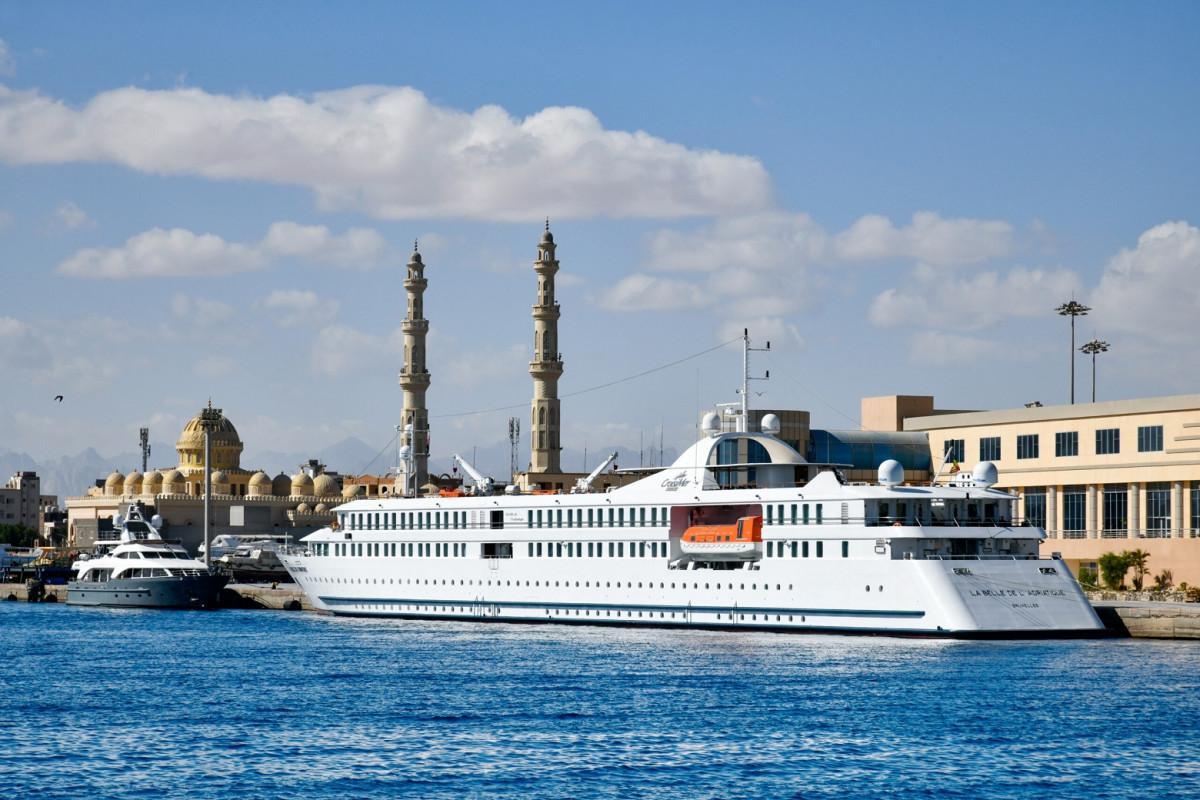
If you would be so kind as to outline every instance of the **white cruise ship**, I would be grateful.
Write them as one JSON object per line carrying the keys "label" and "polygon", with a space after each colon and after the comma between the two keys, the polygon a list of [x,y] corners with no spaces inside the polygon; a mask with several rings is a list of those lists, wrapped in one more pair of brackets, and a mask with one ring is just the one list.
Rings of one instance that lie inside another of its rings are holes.
{"label": "white cruise ship", "polygon": [[705,420],[705,436],[668,468],[606,493],[498,495],[357,500],[338,507],[336,524],[307,536],[301,545],[280,554],[285,567],[318,610],[335,614],[535,623],[662,626],[957,637],[1060,637],[1105,635],[1105,629],[1063,561],[1038,554],[1045,535],[1042,529],[1013,523],[1014,497],[994,489],[996,468],[986,461],[948,485],[905,486],[899,462],[881,464],[878,484],[847,484],[836,470],[818,468],[777,437],[778,420],[767,414],[761,432],[720,433],[716,414]]}

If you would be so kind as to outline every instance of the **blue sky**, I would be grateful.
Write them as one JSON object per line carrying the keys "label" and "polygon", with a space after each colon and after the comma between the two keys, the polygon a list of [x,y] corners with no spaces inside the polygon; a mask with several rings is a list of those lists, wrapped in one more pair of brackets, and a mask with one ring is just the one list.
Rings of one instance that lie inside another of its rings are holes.
{"label": "blue sky", "polygon": [[[737,399],[742,355],[737,343],[689,360],[749,329],[771,381],[755,384],[754,405],[811,410],[815,427],[857,427],[862,396],[933,393],[940,408],[994,408],[1068,402],[1068,325],[1053,309],[1073,296],[1094,309],[1078,321],[1077,345],[1095,336],[1112,344],[1097,362],[1099,400],[1197,393],[1200,290],[1200,64],[1194,56],[1200,9],[1196,3],[204,3],[0,3],[0,376],[0,447],[46,459],[94,447],[105,455],[134,450],[139,426],[169,441],[209,397],[233,419],[250,450],[315,451],[351,435],[384,448],[400,415],[402,270],[417,239],[427,267],[433,469],[448,470],[449,454],[504,441],[508,416],[528,416],[536,244],[548,216],[559,248],[565,447],[595,453],[658,438],[681,448],[695,437],[699,410]],[[1077,358],[1076,400],[1090,398],[1090,361]]]}

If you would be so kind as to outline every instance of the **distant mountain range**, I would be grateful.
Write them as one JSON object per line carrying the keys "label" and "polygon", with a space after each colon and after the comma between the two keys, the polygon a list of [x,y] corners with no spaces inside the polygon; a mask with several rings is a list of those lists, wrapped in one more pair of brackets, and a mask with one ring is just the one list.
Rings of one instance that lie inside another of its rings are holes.
{"label": "distant mountain range", "polygon": [[[41,478],[41,493],[63,498],[82,495],[98,481],[102,483],[114,470],[125,474],[134,469],[141,470],[141,453],[132,451],[105,458],[92,447],[75,456],[63,456],[50,460],[37,461],[27,454],[0,447],[0,486],[16,472],[33,470]],[[394,441],[380,451],[353,436],[314,453],[286,453],[268,450],[244,452],[240,461],[244,468],[264,471],[273,476],[281,472],[292,476],[307,459],[318,459],[329,471],[350,475],[390,473],[397,466],[398,458]],[[503,483],[510,478],[510,444],[505,440],[486,447],[476,447],[457,454],[481,472]],[[563,470],[584,472],[592,470],[615,449],[618,453],[617,465],[623,467],[639,466],[638,454],[620,447],[589,450],[585,461],[583,451],[565,449],[560,456]],[[150,469],[169,469],[176,465],[174,443],[153,442],[151,446]],[[434,474],[456,474],[450,454],[436,455],[430,459],[429,471]],[[529,452],[527,444],[518,451],[517,470],[522,471],[529,467]],[[659,464],[658,454],[647,452],[642,459],[644,467]],[[665,463],[671,463],[677,454],[673,449],[664,453]]]}

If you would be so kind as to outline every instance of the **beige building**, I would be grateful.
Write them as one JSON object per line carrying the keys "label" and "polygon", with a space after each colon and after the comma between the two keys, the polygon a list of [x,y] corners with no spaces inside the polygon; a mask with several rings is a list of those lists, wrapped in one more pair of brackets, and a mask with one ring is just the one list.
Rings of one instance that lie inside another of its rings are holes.
{"label": "beige building", "polygon": [[1019,517],[1047,529],[1047,550],[1060,552],[1077,572],[1080,566],[1092,568],[1103,553],[1137,549],[1148,551],[1150,577],[1170,569],[1175,583],[1200,584],[1200,395],[1182,396],[992,411],[947,412],[933,409],[933,397],[870,398],[863,401],[863,425],[893,425],[902,430],[928,433],[936,473],[944,453],[946,464],[940,479],[947,479],[954,463],[967,471],[980,461],[991,461],[999,468],[999,487],[1019,495]]}
{"label": "beige building", "polygon": [[[4,487],[0,487],[0,524],[19,525],[40,532],[41,509],[46,504],[40,494],[40,480],[35,472],[23,471],[15,474]],[[53,503],[53,498],[45,498]]]}
{"label": "beige building", "polygon": [[[317,461],[306,462],[294,476],[281,473],[273,478],[261,470],[242,469],[240,462],[243,445],[233,424],[221,414],[217,430],[211,434],[212,457],[210,519],[211,535],[249,533],[288,533],[299,538],[334,520],[333,507],[360,494],[394,492],[394,483],[368,476],[343,482],[339,476],[326,473]],[[84,496],[67,498],[69,546],[88,547],[96,540],[99,530],[111,528],[113,514],[123,513],[132,502],[140,502],[150,514],[159,514],[164,520],[163,536],[180,539],[194,553],[203,539],[204,465],[204,438],[199,414],[186,425],[176,446],[179,463],[170,467],[152,470],[144,475],[135,469],[128,474],[114,472]]]}

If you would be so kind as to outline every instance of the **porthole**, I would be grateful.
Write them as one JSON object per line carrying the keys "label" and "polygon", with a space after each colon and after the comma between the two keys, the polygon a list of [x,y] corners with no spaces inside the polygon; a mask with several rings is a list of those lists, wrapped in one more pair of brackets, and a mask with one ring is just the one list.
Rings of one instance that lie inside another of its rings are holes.
{"label": "porthole", "polygon": [[867,585],[866,587],[866,591],[870,593],[871,589],[870,585]]}
{"label": "porthole", "polygon": [[883,587],[881,584],[878,588],[878,591],[881,592],[883,591]]}

